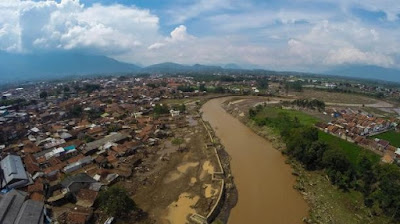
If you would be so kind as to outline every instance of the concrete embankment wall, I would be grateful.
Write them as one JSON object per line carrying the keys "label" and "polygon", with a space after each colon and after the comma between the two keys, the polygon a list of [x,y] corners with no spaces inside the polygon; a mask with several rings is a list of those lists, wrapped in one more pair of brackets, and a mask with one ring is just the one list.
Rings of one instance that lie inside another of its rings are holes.
{"label": "concrete embankment wall", "polygon": [[[218,181],[220,182],[220,186],[219,195],[216,201],[216,202],[206,217],[204,217],[198,214],[195,214],[191,216],[192,221],[203,224],[204,223],[209,223],[213,222],[220,212],[221,208],[222,208],[225,195],[225,180],[219,177],[224,175],[224,172],[220,157],[218,153],[218,151],[214,144],[213,146],[214,152],[217,159],[218,164],[219,168],[219,171],[217,171],[212,174],[212,178],[214,181]],[[209,125],[207,125],[202,119],[202,123],[208,134],[212,143],[215,144],[212,132],[209,130],[211,129]]]}

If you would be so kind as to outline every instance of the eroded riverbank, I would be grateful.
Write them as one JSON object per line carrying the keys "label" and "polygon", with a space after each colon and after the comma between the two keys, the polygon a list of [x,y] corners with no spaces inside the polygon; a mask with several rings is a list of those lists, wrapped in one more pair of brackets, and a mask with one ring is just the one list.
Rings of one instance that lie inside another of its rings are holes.
{"label": "eroded riverbank", "polygon": [[209,101],[203,105],[202,110],[204,120],[208,121],[214,129],[217,136],[231,157],[231,166],[232,172],[235,178],[235,182],[239,195],[239,200],[236,206],[232,211],[229,220],[229,224],[242,223],[301,223],[303,217],[306,217],[308,213],[308,206],[301,196],[293,187],[296,178],[291,175],[291,167],[285,163],[285,159],[278,150],[274,149],[270,142],[259,136],[239,121],[224,110],[220,105],[228,98],[217,98]]}

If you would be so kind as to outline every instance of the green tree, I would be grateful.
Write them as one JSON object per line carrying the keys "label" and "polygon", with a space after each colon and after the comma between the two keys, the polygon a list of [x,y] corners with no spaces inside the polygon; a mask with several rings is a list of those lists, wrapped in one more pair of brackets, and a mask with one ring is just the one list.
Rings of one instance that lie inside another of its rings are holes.
{"label": "green tree", "polygon": [[257,79],[257,85],[259,89],[268,89],[268,79],[266,78],[259,78],[261,79]]}
{"label": "green tree", "polygon": [[368,195],[373,191],[372,186],[377,180],[374,170],[374,166],[373,162],[368,158],[369,157],[363,156],[360,161],[358,166],[359,168],[360,178],[362,182],[362,185],[360,190],[367,196]]}
{"label": "green tree", "polygon": [[327,144],[323,142],[319,141],[314,141],[304,152],[304,153],[302,157],[302,161],[305,165],[308,170],[315,170],[323,167],[322,159],[325,152],[328,148]]}
{"label": "green tree", "polygon": [[100,90],[101,88],[101,86],[97,84],[85,84],[84,88],[83,89],[89,94],[97,90]]}
{"label": "green tree", "polygon": [[181,112],[185,112],[186,111],[186,107],[185,104],[181,104],[176,106],[175,105],[174,109],[180,111]]}
{"label": "green tree", "polygon": [[117,186],[113,186],[104,191],[101,191],[98,198],[98,202],[99,206],[104,212],[113,217],[126,216],[131,212],[137,209],[135,202],[131,199],[125,189],[121,187]]}
{"label": "green tree", "polygon": [[400,218],[400,171],[398,166],[391,164],[385,164],[383,165],[379,165],[377,170],[379,179],[378,182],[378,188],[374,195],[380,206],[386,214],[394,218],[397,222]]}
{"label": "green tree", "polygon": [[48,95],[47,91],[42,91],[39,96],[40,98],[45,99],[49,96]]}
{"label": "green tree", "polygon": [[340,188],[346,191],[351,188],[352,184],[355,179],[355,174],[354,169],[347,158],[342,151],[334,149],[330,149],[325,152],[323,158],[323,163],[326,167],[326,171],[332,183],[336,185]]}
{"label": "green tree", "polygon": [[257,111],[252,108],[250,108],[249,111],[249,118],[252,119],[257,115]]}
{"label": "green tree", "polygon": [[183,92],[194,92],[195,89],[189,85],[181,85],[183,86],[178,86],[178,87],[177,89]]}
{"label": "green tree", "polygon": [[66,92],[70,92],[70,87],[66,85],[65,87],[64,85],[63,91]]}
{"label": "green tree", "polygon": [[206,89],[205,84],[200,84],[199,89],[200,92],[206,91]]}
{"label": "green tree", "polygon": [[301,92],[302,90],[302,83],[300,81],[296,81],[294,82],[287,82],[285,83],[285,87],[286,91],[292,90],[296,92]]}
{"label": "green tree", "polygon": [[214,91],[216,93],[224,93],[225,91],[225,89],[223,87],[219,86],[215,88]]}
{"label": "green tree", "polygon": [[157,85],[153,83],[148,83],[145,85],[153,89],[157,87]]}
{"label": "green tree", "polygon": [[69,111],[68,114],[72,117],[81,117],[83,113],[83,109],[82,106],[78,105],[73,106]]}
{"label": "green tree", "polygon": [[154,108],[154,114],[156,115],[167,114],[169,113],[169,109],[167,105],[163,104],[164,105],[158,104],[156,104]]}

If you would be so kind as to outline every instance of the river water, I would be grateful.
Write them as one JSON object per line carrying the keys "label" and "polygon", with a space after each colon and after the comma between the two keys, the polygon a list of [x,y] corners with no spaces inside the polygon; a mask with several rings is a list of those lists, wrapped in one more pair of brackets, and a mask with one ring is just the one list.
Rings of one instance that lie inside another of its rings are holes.
{"label": "river water", "polygon": [[295,178],[291,173],[291,169],[289,165],[285,164],[285,159],[278,150],[275,149],[270,142],[254,133],[254,132],[224,110],[220,105],[228,98],[219,98],[208,101],[202,108],[204,120],[208,121],[211,125],[227,151],[231,157],[231,167],[237,189],[239,196],[238,204],[232,209],[228,224],[289,224],[302,223],[302,218],[308,215],[308,206],[298,191],[292,188],[295,182]]}

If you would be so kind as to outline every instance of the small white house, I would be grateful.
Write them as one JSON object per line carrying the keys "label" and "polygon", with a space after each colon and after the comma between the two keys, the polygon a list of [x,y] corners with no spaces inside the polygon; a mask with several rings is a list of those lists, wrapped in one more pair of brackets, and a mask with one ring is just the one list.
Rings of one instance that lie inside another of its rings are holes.
{"label": "small white house", "polygon": [[175,117],[180,115],[180,111],[179,110],[175,110],[171,109],[170,112],[171,116],[174,117]]}

